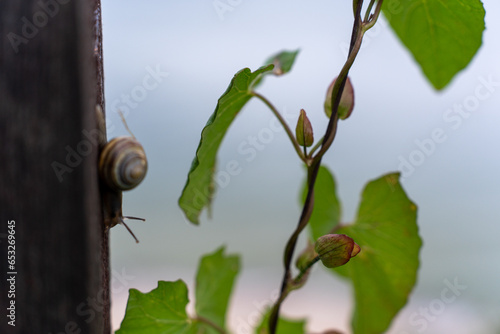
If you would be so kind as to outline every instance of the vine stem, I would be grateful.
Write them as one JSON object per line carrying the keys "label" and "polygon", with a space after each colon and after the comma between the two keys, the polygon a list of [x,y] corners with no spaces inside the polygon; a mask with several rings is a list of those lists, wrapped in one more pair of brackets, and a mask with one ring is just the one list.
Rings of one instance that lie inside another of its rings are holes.
{"label": "vine stem", "polygon": [[[380,14],[383,1],[384,0],[379,0],[377,4],[376,8],[374,12],[369,18],[368,20],[365,19],[366,22],[363,23],[363,33],[370,29],[370,28],[374,26],[377,21]],[[371,11],[371,6],[367,12]]]}
{"label": "vine stem", "polygon": [[309,153],[308,158],[312,157],[315,151],[321,146],[324,139],[324,137],[322,137],[311,149]]}
{"label": "vine stem", "polygon": [[[348,58],[345,63],[339,74],[332,90],[332,114],[329,121],[328,126],[319,151],[314,157],[310,165],[308,163],[308,191],[304,206],[297,227],[289,239],[285,248],[284,257],[284,272],[280,292],[280,296],[273,306],[269,320],[269,334],[275,334],[276,333],[280,309],[281,305],[290,291],[289,287],[291,279],[291,264],[298,237],[302,231],[307,225],[311,216],[314,204],[314,186],[321,163],[322,158],[333,142],[337,131],[338,115],[338,109],[349,71],[360,49],[363,36],[365,32],[373,26],[378,18],[383,0],[379,0],[374,14],[369,16],[368,22],[363,22],[361,18],[361,12],[363,4],[363,0],[353,0],[354,16],[354,21]],[[372,0],[365,16],[367,17],[373,6]]]}
{"label": "vine stem", "polygon": [[367,22],[369,20],[369,16],[372,8],[376,0],[371,0],[367,9],[364,17],[364,21]]}
{"label": "vine stem", "polygon": [[300,271],[299,275],[295,278],[294,279],[295,282],[300,282],[300,281],[302,278],[314,264],[320,260],[320,256],[319,255],[317,256],[307,264],[307,266]]}
{"label": "vine stem", "polygon": [[338,120],[338,109],[349,71],[360,49],[362,40],[365,30],[363,29],[363,25],[360,18],[360,13],[363,0],[357,0],[359,4],[358,4],[351,40],[351,44],[349,56],[337,78],[332,91],[332,113],[324,138],[321,148],[314,158],[314,162],[320,161],[333,142],[336,133]]}
{"label": "vine stem", "polygon": [[200,316],[197,316],[193,319],[195,320],[204,323],[208,325],[221,334],[228,334],[228,332],[221,327],[216,324],[210,320]]}
{"label": "vine stem", "polygon": [[270,108],[270,109],[276,117],[285,130],[297,153],[302,161],[307,164],[306,156],[302,150],[300,145],[296,139],[294,134],[288,125],[275,106],[266,98],[262,95],[252,90],[251,95],[259,99]]}

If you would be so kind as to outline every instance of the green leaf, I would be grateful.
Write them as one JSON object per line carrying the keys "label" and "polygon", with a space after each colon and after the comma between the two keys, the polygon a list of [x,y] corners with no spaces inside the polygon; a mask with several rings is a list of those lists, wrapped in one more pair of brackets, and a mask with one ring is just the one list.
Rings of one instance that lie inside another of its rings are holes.
{"label": "green leaf", "polygon": [[288,73],[291,69],[300,50],[293,51],[282,51],[277,53],[270,57],[264,62],[264,66],[270,65],[274,66],[272,72],[268,72],[264,75],[257,79],[254,85],[254,88],[261,84],[265,76],[272,74],[276,76],[280,76]]}
{"label": "green leaf", "polygon": [[157,288],[148,293],[142,293],[135,289],[130,289],[125,317],[121,324],[120,329],[115,333],[120,334],[140,334],[144,333],[157,334],[197,334],[196,327],[200,324],[194,324],[187,315],[186,310],[186,306],[188,303],[188,292],[186,284],[183,281],[179,280],[175,282],[169,282],[159,281]]}
{"label": "green leaf", "polygon": [[187,181],[179,200],[179,205],[187,217],[192,223],[199,224],[199,216],[204,207],[209,207],[215,190],[213,176],[215,169],[217,151],[221,143],[226,132],[234,119],[244,106],[252,97],[251,93],[252,87],[261,76],[271,71],[274,67],[270,65],[260,68],[254,72],[247,68],[236,73],[226,91],[219,99],[215,110],[202,131],[201,139],[189,172]]}
{"label": "green leaf", "polygon": [[[314,200],[315,200],[313,212],[309,222],[309,224],[313,240],[314,241],[322,236],[330,233],[332,229],[338,225],[340,221],[341,209],[339,200],[336,193],[336,184],[332,174],[326,167],[321,166],[319,170],[314,190]],[[302,190],[302,203],[304,203],[307,195],[307,184],[305,181]]]}
{"label": "green leaf", "polygon": [[212,254],[204,256],[200,262],[196,279],[196,302],[195,307],[198,315],[209,320],[222,328],[225,328],[225,317],[229,300],[232,290],[236,275],[238,274],[240,267],[240,262],[238,256],[225,256],[223,246]]}
{"label": "green leaf", "polygon": [[284,75],[290,71],[300,50],[299,49],[294,51],[282,51],[270,57],[265,61],[264,65],[274,64],[273,74],[278,75]]}
{"label": "green leaf", "polygon": [[141,333],[162,334],[216,334],[220,332],[213,327],[225,328],[225,318],[228,304],[235,278],[239,271],[240,265],[238,256],[225,256],[223,247],[213,253],[203,257],[200,262],[196,279],[196,297],[195,308],[198,316],[191,318],[186,314],[186,307],[189,302],[187,286],[183,281],[169,282],[159,281],[157,288],[148,293],[143,293],[134,289],[130,289],[129,298],[125,317],[117,334],[137,334]]}
{"label": "green leaf", "polygon": [[484,18],[485,11],[480,0],[456,0],[452,1],[438,0],[404,0],[398,1],[391,0],[384,2],[383,11],[393,29],[404,45],[408,48],[428,79],[437,90],[442,89],[449,83],[456,74],[467,66],[482,44],[482,34],[485,28]]}
{"label": "green leaf", "polygon": [[354,224],[340,228],[336,233],[349,235],[361,248],[361,252],[345,266],[333,269],[337,273],[349,278],[354,286],[356,303],[352,321],[353,330],[354,334],[378,334],[386,331],[394,317],[407,302],[410,293],[415,285],[419,263],[419,252],[422,242],[418,234],[418,228],[416,222],[417,207],[407,196],[399,182],[399,173],[392,173],[368,183],[363,192],[357,218]]}
{"label": "green leaf", "polygon": [[[306,333],[306,320],[292,320],[282,317],[278,318],[278,324],[276,334],[302,334]],[[270,310],[268,310],[263,317],[260,324],[255,330],[255,334],[269,334],[268,327],[268,323],[270,314]]]}

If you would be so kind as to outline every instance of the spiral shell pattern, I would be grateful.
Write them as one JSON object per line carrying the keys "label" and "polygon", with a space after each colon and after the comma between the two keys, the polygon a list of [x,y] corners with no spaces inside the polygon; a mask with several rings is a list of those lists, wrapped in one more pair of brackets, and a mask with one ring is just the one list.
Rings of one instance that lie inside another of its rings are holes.
{"label": "spiral shell pattern", "polygon": [[113,139],[106,144],[100,156],[99,165],[100,178],[110,187],[117,190],[129,190],[137,186],[145,177],[147,170],[147,161],[144,149],[140,143],[134,138],[125,136],[121,136]]}

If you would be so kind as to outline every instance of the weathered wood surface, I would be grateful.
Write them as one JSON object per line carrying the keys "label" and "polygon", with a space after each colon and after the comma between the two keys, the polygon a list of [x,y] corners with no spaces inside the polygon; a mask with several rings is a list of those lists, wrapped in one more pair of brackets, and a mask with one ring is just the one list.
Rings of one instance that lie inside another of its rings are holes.
{"label": "weathered wood surface", "polygon": [[[94,8],[99,3],[82,0],[1,0],[0,5],[0,154],[2,162],[0,166],[0,333],[109,333],[109,291],[106,286],[107,262],[107,242],[102,229],[100,202],[96,165],[97,154],[95,105],[103,102],[102,93],[96,90],[102,79],[96,69]],[[15,220],[15,268],[9,268],[7,261],[8,232],[7,223]],[[8,306],[15,300],[15,327],[9,325]],[[10,276],[15,278],[15,298],[8,298]]]}

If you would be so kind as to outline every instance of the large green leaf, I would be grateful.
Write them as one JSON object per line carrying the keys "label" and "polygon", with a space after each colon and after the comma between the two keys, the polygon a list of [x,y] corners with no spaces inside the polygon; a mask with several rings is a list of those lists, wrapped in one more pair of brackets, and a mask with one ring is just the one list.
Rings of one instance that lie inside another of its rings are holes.
{"label": "large green leaf", "polygon": [[[282,317],[278,318],[278,324],[276,334],[302,334],[306,333],[306,320],[293,320]],[[255,330],[255,334],[269,334],[268,326],[270,311],[267,311],[262,318],[260,323]]]}
{"label": "large green leaf", "polygon": [[420,65],[425,75],[436,89],[442,89],[449,83],[456,74],[467,66],[482,44],[482,34],[485,28],[484,18],[485,11],[480,0],[402,0],[398,1],[390,0],[384,2],[383,11],[391,26],[402,42],[410,51],[415,59]]}
{"label": "large green leaf", "polygon": [[215,191],[213,176],[215,169],[217,152],[225,134],[234,119],[244,106],[252,97],[251,91],[262,82],[263,77],[270,74],[279,75],[285,74],[291,70],[299,50],[294,51],[281,51],[266,60],[265,65],[254,72],[247,68],[236,73],[225,92],[219,99],[215,110],[202,131],[201,139],[189,172],[186,184],[179,200],[179,205],[189,220],[195,224],[199,224],[199,215],[205,207],[209,208]]}
{"label": "large green leaf", "polygon": [[232,290],[236,275],[238,274],[240,267],[239,257],[235,256],[224,256],[224,248],[221,248],[212,254],[203,257],[200,262],[196,279],[196,302],[195,306],[198,316],[204,317],[222,328],[225,328],[225,317],[229,300]]}
{"label": "large green leaf", "polygon": [[[315,240],[324,235],[329,233],[332,229],[338,225],[340,221],[341,211],[341,206],[336,191],[336,184],[332,174],[326,167],[321,166],[319,170],[314,190],[315,198],[314,210],[310,219],[309,224],[313,240]],[[304,202],[307,195],[307,184],[304,182],[302,189],[302,203]]]}
{"label": "large green leaf", "polygon": [[188,292],[186,284],[183,281],[179,280],[175,282],[169,282],[159,281],[157,288],[148,293],[142,293],[135,289],[130,289],[125,318],[122,322],[117,334],[140,334],[144,333],[155,334],[197,334],[199,327],[204,325],[191,320],[186,313],[186,306],[188,303]]}
{"label": "large green leaf", "polygon": [[349,235],[361,248],[361,252],[346,265],[332,270],[352,280],[356,300],[352,323],[354,334],[380,334],[387,330],[393,318],[406,303],[416,281],[419,264],[419,252],[422,242],[418,234],[418,228],[416,222],[417,206],[408,198],[399,182],[399,173],[393,173],[384,176],[368,183],[363,192],[361,202],[355,223],[341,228],[336,233]]}
{"label": "large green leaf", "polygon": [[215,168],[217,152],[225,134],[234,119],[244,106],[251,98],[251,88],[260,77],[264,74],[272,71],[274,65],[269,65],[260,68],[254,72],[247,68],[236,73],[225,92],[219,99],[215,110],[202,131],[201,138],[196,154],[191,166],[186,184],[179,200],[179,204],[188,219],[193,223],[199,224],[199,216],[203,208],[209,206],[215,190],[213,175]]}
{"label": "large green leaf", "polygon": [[[352,320],[354,334],[378,334],[384,332],[389,326],[393,318],[406,303],[409,295],[415,284],[419,262],[419,251],[422,245],[416,222],[416,206],[406,195],[399,182],[399,174],[392,173],[370,182],[365,187],[356,220],[353,224],[337,228],[334,233],[345,234],[352,238],[361,248],[361,252],[345,265],[331,270],[351,280],[354,287],[356,303]],[[310,232],[314,240],[323,235],[332,233],[332,228],[339,227],[340,213],[340,205],[336,196],[334,177],[327,168],[321,166],[315,186],[315,205],[310,222]]]}

